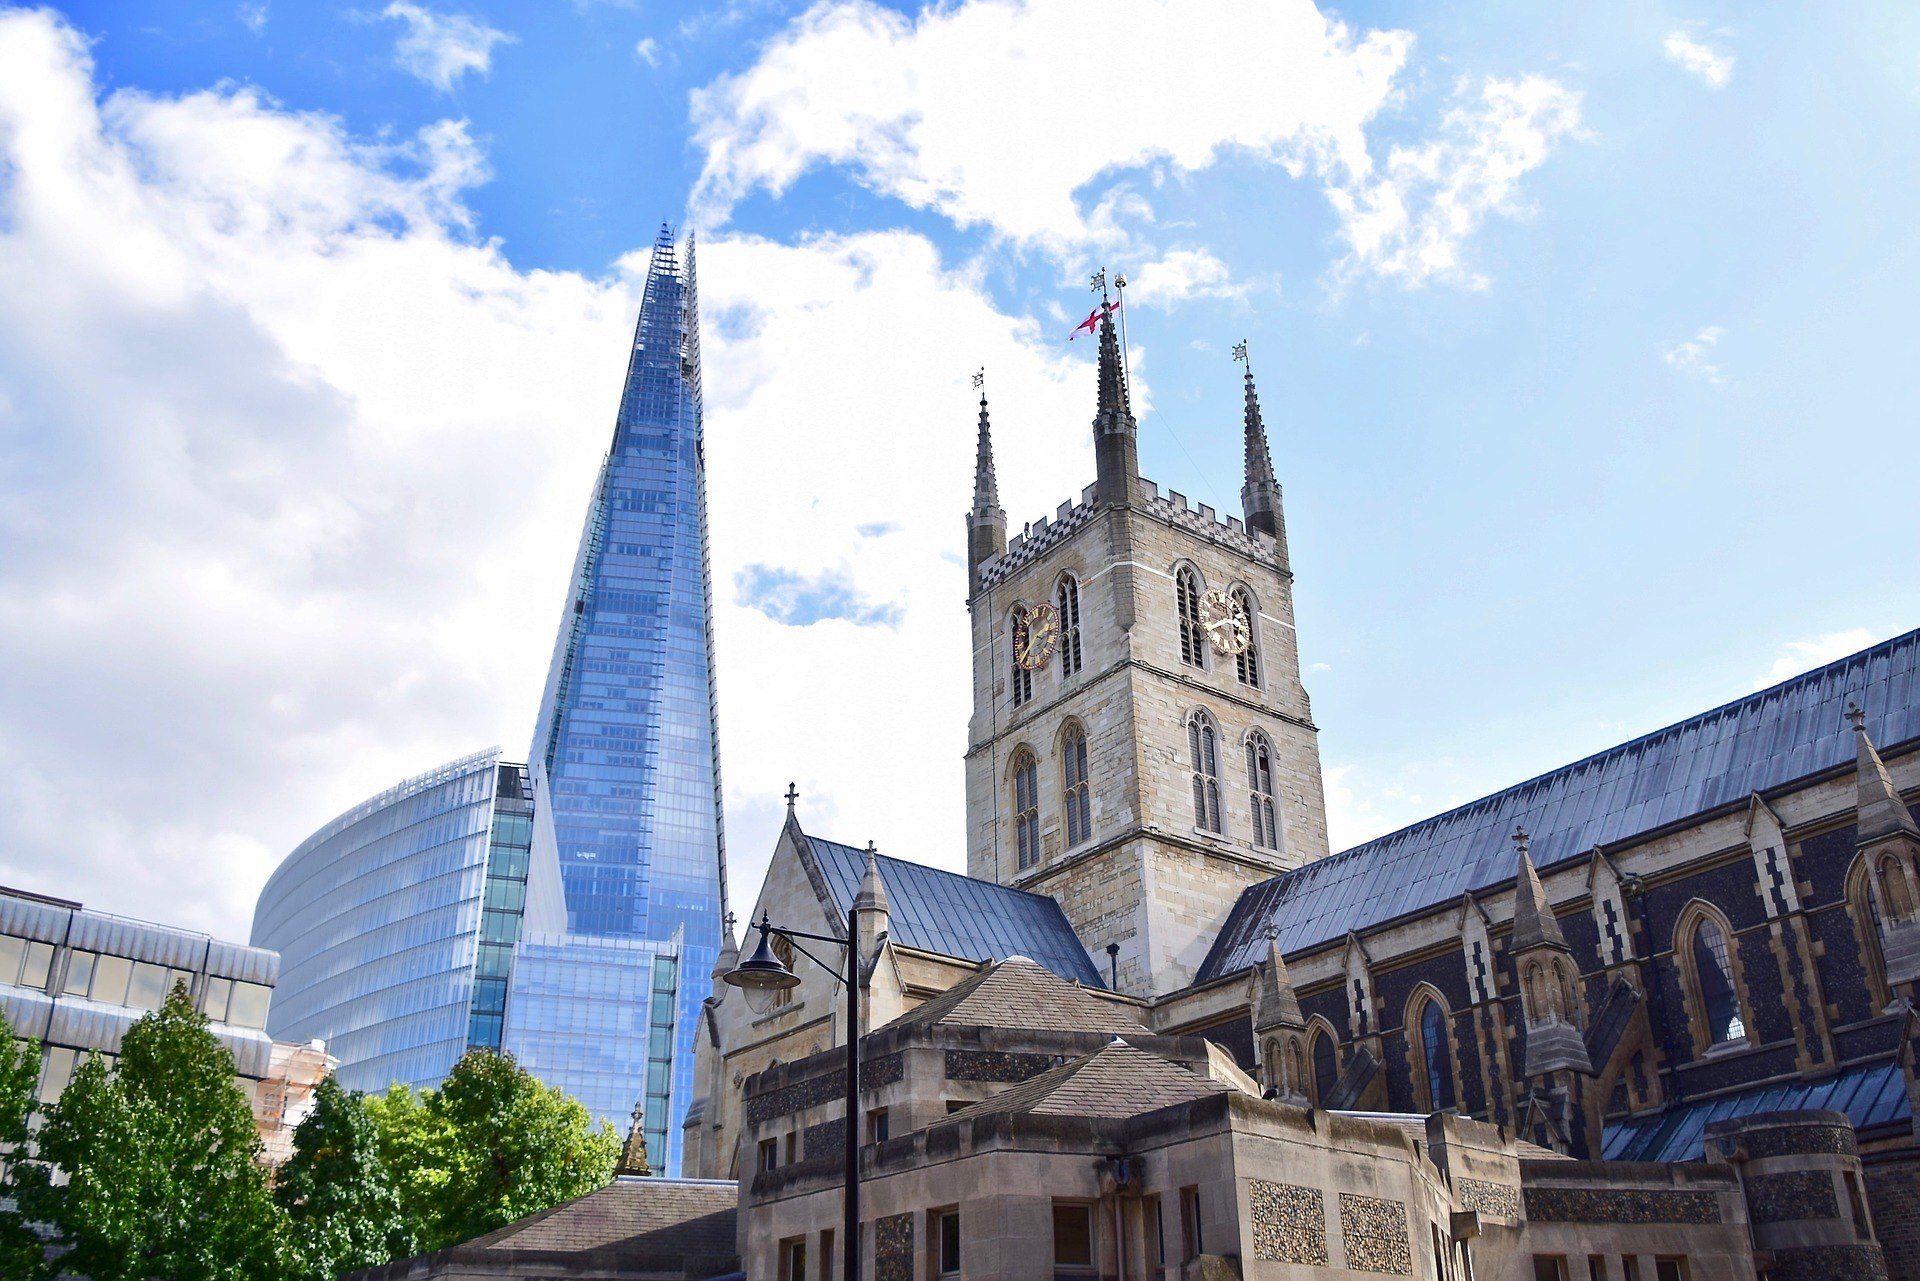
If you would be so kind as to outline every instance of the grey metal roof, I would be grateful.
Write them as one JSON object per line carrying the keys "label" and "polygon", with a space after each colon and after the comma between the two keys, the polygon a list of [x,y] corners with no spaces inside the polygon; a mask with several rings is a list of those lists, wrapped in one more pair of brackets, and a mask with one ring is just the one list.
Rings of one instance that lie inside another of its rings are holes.
{"label": "grey metal roof", "polygon": [[1635,1118],[1608,1125],[1602,1138],[1602,1157],[1607,1160],[1669,1162],[1702,1159],[1704,1129],[1711,1122],[1780,1110],[1827,1109],[1846,1113],[1857,1130],[1884,1123],[1910,1120],[1911,1108],[1901,1071],[1895,1062],[1875,1066],[1851,1069],[1824,1080],[1761,1087],[1714,1099],[1679,1105],[1657,1115]]}
{"label": "grey metal roof", "polygon": [[1875,743],[1890,748],[1920,736],[1920,631],[1915,631],[1488,797],[1245,889],[1200,971],[1201,981],[1242,970],[1262,959],[1267,921],[1277,926],[1283,952],[1296,952],[1512,880],[1516,864],[1509,836],[1518,823],[1532,832],[1532,859],[1543,868],[1784,785],[1853,762],[1856,744],[1842,714],[1850,700],[1862,705]]}
{"label": "grey metal roof", "polygon": [[[890,938],[905,947],[977,961],[1025,955],[1058,976],[1094,987],[1106,986],[1056,900],[939,869],[882,855],[877,860],[890,904]],[[808,840],[842,916],[849,911],[865,869],[866,851],[808,835]]]}

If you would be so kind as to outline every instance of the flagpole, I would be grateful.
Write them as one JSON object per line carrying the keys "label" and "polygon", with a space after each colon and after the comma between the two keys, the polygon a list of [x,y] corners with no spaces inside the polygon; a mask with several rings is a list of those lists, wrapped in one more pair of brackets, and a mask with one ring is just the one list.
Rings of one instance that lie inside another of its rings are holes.
{"label": "flagpole", "polygon": [[1129,411],[1130,409],[1131,381],[1126,321],[1126,313],[1124,303],[1124,290],[1127,284],[1124,273],[1115,277],[1115,288],[1118,295],[1118,308],[1120,315],[1120,352],[1123,368],[1123,374],[1128,390]]}

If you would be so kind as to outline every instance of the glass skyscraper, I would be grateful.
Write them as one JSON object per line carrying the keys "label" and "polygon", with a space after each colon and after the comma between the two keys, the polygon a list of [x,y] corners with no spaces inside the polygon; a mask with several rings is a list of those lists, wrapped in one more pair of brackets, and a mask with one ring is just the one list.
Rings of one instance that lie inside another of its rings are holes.
{"label": "glass skyscraper", "polygon": [[610,1054],[545,1077],[582,1098],[622,1079],[631,1099],[646,1087],[649,1126],[665,1125],[667,1171],[679,1172],[680,1116],[690,1098],[696,1018],[718,950],[724,904],[724,858],[715,721],[697,300],[692,244],[679,247],[664,227],[654,249],[611,445],[592,496],[529,757],[538,808],[534,857],[557,860],[568,934],[606,943],[622,940],[678,945],[679,974],[669,1062]]}

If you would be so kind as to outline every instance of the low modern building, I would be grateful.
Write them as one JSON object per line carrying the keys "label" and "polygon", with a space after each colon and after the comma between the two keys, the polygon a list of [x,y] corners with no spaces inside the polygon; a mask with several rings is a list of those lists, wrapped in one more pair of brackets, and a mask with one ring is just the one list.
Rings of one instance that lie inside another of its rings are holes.
{"label": "low modern building", "polygon": [[339,1062],[338,1077],[349,1088],[379,1093],[396,1081],[418,1089],[437,1086],[471,1047],[510,1052],[535,1076],[581,1100],[595,1116],[624,1132],[637,1102],[643,1102],[649,1151],[669,1152],[673,1045],[679,986],[678,943],[569,934],[555,859],[534,860],[536,811],[527,768],[488,748],[401,783],[325,824],[291,853],[268,880],[255,910],[253,942],[282,956],[281,983],[269,1030],[283,1041],[323,1040]]}
{"label": "low modern building", "polygon": [[312,1092],[331,1064],[324,1044],[279,1044],[266,1031],[281,959],[272,952],[170,927],[85,909],[81,903],[0,887],[0,1010],[13,1034],[42,1045],[42,1065],[35,1095],[44,1107],[58,1100],[84,1056],[95,1050],[112,1062],[128,1029],[142,1016],[159,1009],[174,986],[184,982],[215,1036],[233,1056],[237,1076],[249,1094],[269,1164],[285,1157],[293,1129],[311,1108]]}

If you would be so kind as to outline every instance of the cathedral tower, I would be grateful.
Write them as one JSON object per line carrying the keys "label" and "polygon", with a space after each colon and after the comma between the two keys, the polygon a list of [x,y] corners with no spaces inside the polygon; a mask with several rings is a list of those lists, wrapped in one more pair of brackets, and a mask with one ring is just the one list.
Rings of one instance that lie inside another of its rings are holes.
{"label": "cathedral tower", "polygon": [[1111,315],[1100,327],[1095,480],[1080,497],[1006,542],[983,400],[974,505],[968,517],[974,695],[967,759],[969,873],[1057,898],[1092,954],[1117,943],[1119,987],[1142,996],[1187,986],[1241,889],[1328,852],[1316,727],[1300,679],[1284,521],[1250,369],[1246,381],[1246,519],[1223,517],[1138,477],[1136,425]]}

